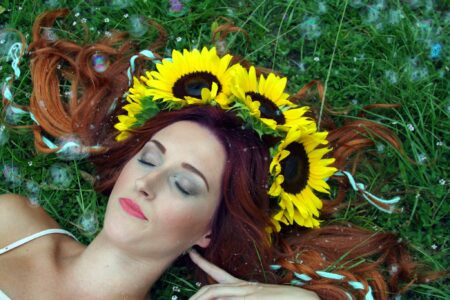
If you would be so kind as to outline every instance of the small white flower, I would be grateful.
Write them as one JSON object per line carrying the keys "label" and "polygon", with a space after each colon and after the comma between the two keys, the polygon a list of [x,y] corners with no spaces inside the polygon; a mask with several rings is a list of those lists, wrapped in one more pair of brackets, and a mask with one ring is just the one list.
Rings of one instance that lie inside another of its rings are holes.
{"label": "small white flower", "polygon": [[446,180],[444,179],[440,179],[439,182],[440,185],[445,185],[446,184]]}
{"label": "small white flower", "polygon": [[109,18],[105,18],[104,21],[105,23],[109,23],[110,19],[109,21]]}
{"label": "small white flower", "polygon": [[172,289],[174,292],[180,292],[181,291],[179,287],[177,286],[173,286]]}
{"label": "small white flower", "polygon": [[436,146],[443,146],[443,142],[442,141],[438,141],[436,144]]}
{"label": "small white flower", "polygon": [[354,99],[351,101],[353,105],[357,105],[358,104],[358,100],[356,99]]}
{"label": "small white flower", "polygon": [[176,40],[176,42],[181,42],[182,41],[182,37],[177,37]]}
{"label": "small white flower", "polygon": [[18,10],[22,10],[23,9],[21,5],[20,7],[19,5]]}
{"label": "small white flower", "polygon": [[427,161],[427,156],[423,153],[422,153],[418,155],[418,163],[421,164],[425,163],[426,159]]}
{"label": "small white flower", "polygon": [[127,13],[125,14],[123,14],[125,15],[122,17],[127,18],[129,17],[129,14]]}
{"label": "small white flower", "polygon": [[391,276],[398,272],[398,265],[396,264],[392,264],[389,269],[389,273]]}
{"label": "small white flower", "polygon": [[171,297],[171,300],[178,300],[178,296],[174,295]]}
{"label": "small white flower", "polygon": [[77,23],[75,20],[72,24],[72,26],[75,26]]}
{"label": "small white flower", "polygon": [[319,60],[320,62],[320,58],[318,57],[314,57],[314,61],[318,62]]}
{"label": "small white flower", "polygon": [[81,21],[81,23],[86,23],[87,21],[87,19],[86,18],[82,18]]}
{"label": "small white flower", "polygon": [[435,250],[439,247],[435,244],[434,244],[430,247],[434,250]]}
{"label": "small white flower", "polygon": [[75,12],[75,17],[79,17],[80,15],[80,13],[78,11],[76,14]]}
{"label": "small white flower", "polygon": [[28,161],[28,165],[31,166],[33,165],[33,162],[32,161]]}
{"label": "small white flower", "polygon": [[412,124],[408,123],[407,125],[408,129],[412,132],[415,130],[414,126]]}
{"label": "small white flower", "polygon": [[106,32],[104,33],[106,37],[111,37],[112,35],[112,33],[108,31],[104,31]]}

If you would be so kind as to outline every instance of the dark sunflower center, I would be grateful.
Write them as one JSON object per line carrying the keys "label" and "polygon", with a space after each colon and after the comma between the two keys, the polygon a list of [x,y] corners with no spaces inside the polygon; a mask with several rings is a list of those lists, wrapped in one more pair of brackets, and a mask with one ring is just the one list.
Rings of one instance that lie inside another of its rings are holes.
{"label": "dark sunflower center", "polygon": [[172,88],[172,91],[175,97],[182,99],[187,96],[196,98],[201,99],[201,90],[204,88],[211,89],[213,81],[218,85],[218,94],[221,90],[221,86],[219,81],[216,76],[208,72],[195,72],[188,74],[184,75],[176,81]]}
{"label": "dark sunflower center", "polygon": [[280,162],[282,169],[282,173],[284,177],[284,181],[281,185],[286,192],[293,194],[297,194],[306,187],[309,175],[309,163],[308,156],[302,144],[294,143],[287,146],[286,148],[290,153],[287,157]]}
{"label": "dark sunflower center", "polygon": [[285,122],[285,118],[282,112],[277,106],[277,105],[270,100],[264,96],[258,93],[252,92],[247,92],[246,95],[251,97],[253,101],[259,101],[261,105],[259,109],[263,118],[271,119],[275,120],[278,124],[284,124]]}

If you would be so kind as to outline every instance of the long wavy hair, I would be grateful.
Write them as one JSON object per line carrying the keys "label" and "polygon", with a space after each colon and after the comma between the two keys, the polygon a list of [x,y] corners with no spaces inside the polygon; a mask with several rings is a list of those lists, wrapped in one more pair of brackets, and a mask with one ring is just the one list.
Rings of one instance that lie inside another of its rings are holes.
{"label": "long wavy hair", "polygon": [[[255,133],[241,128],[241,121],[231,113],[212,107],[191,107],[176,111],[160,113],[134,132],[130,138],[121,143],[115,142],[113,125],[116,121],[116,116],[122,112],[122,95],[129,88],[126,73],[129,58],[137,52],[125,33],[114,33],[111,37],[92,44],[82,45],[66,40],[49,40],[42,32],[42,27],[51,27],[57,18],[67,15],[68,10],[58,10],[42,14],[36,21],[33,28],[33,41],[30,46],[32,58],[31,70],[33,90],[29,108],[41,126],[33,126],[36,149],[47,153],[57,151],[47,147],[42,139],[42,131],[56,138],[75,134],[87,146],[100,144],[104,147],[93,152],[91,157],[99,175],[94,188],[108,194],[125,163],[159,130],[177,121],[190,120],[209,128],[218,138],[226,150],[227,158],[222,184],[222,197],[219,212],[213,224],[211,245],[203,253],[207,259],[239,278],[274,283],[290,283],[296,273],[305,274],[312,278],[301,287],[315,292],[323,299],[348,299],[349,294],[357,298],[364,297],[370,285],[377,299],[387,299],[389,295],[400,293],[416,281],[425,278],[418,276],[417,266],[411,258],[404,243],[393,233],[372,232],[349,224],[338,224],[315,229],[304,229],[293,226],[270,239],[265,230],[270,224],[270,205],[267,193],[268,169],[268,147]],[[383,126],[368,120],[355,121],[337,128],[329,119],[324,125],[330,129],[328,139],[334,148],[332,155],[336,158],[335,166],[341,170],[350,164],[348,157],[374,144],[372,137],[378,137],[401,151],[401,145],[392,132]],[[336,198],[324,201],[322,217],[330,216],[340,206],[348,188],[348,181],[336,178],[338,189]],[[92,69],[90,58],[97,50],[109,56],[112,63],[105,72],[99,73]],[[162,45],[167,35],[163,28],[155,23],[151,23],[160,34],[160,38],[148,48],[155,52]],[[71,84],[71,94],[69,101],[64,101],[60,94],[60,85],[63,80]],[[345,276],[341,280],[323,278],[315,272],[327,269]],[[314,81],[292,97],[293,102],[302,99],[312,86]],[[364,290],[355,290],[349,285],[349,281],[360,281],[364,286]],[[270,264],[278,264],[284,267],[284,272],[270,271]],[[202,281],[211,282],[210,278],[197,271]],[[215,32],[212,37],[224,36]]]}

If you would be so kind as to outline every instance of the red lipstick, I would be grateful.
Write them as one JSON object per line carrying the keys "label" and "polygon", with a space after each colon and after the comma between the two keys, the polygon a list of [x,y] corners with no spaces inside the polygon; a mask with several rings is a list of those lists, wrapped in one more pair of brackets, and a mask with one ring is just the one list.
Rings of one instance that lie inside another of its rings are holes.
{"label": "red lipstick", "polygon": [[126,198],[119,198],[119,201],[121,206],[124,211],[131,215],[140,219],[142,219],[148,221],[147,217],[144,214],[137,203],[136,204],[133,200]]}

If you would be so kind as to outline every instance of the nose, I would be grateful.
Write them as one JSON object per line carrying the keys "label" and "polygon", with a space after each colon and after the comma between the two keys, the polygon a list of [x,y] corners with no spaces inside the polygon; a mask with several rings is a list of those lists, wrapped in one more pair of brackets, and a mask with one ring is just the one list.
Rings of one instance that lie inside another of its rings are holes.
{"label": "nose", "polygon": [[139,194],[139,196],[145,198],[146,200],[150,200],[155,198],[156,196],[155,189],[154,187],[156,186],[154,182],[150,179],[145,176],[140,178],[136,179],[135,183],[136,189]]}

